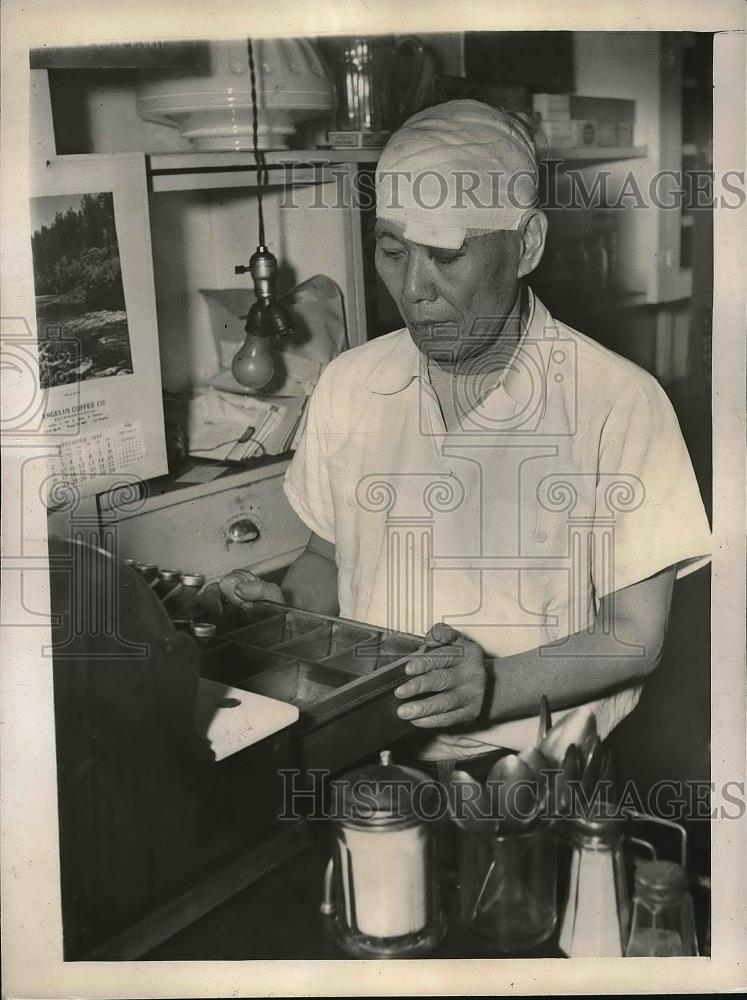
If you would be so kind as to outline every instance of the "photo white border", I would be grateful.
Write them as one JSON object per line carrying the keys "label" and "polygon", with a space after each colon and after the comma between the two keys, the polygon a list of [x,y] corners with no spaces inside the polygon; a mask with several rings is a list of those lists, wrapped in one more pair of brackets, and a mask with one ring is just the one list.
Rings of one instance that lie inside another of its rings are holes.
{"label": "photo white border", "polygon": [[[747,840],[744,820],[713,822],[713,951],[711,959],[603,960],[440,960],[409,962],[198,962],[62,963],[51,664],[38,653],[50,641],[47,627],[4,629],[2,676],[2,848],[3,988],[5,997],[105,997],[315,995],[488,995],[560,993],[708,992],[743,989],[747,983]],[[316,2],[304,0],[274,4],[228,0],[209,8],[202,0],[133,2],[107,6],[103,3],[5,0],[2,27],[2,316],[33,316],[33,290],[26,260],[15,249],[28,241],[28,48],[156,38],[232,37],[239,30],[267,36],[342,33],[490,30],[714,30],[714,170],[745,167],[745,6],[740,2],[584,2],[525,2],[497,12],[494,0],[461,4],[428,2]],[[714,363],[714,485],[712,779],[718,788],[727,780],[745,780],[744,577],[744,420],[745,210],[715,212]],[[27,441],[18,448],[3,447],[3,534],[22,506],[16,463],[35,448]],[[23,512],[36,542],[45,538],[45,513],[39,504]],[[39,579],[39,600],[48,601],[48,584]]]}

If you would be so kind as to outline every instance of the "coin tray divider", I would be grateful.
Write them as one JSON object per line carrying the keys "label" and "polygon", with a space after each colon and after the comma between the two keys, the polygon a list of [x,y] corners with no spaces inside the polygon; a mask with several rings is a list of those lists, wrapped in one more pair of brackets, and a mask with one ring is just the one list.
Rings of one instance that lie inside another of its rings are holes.
{"label": "coin tray divider", "polygon": [[302,709],[310,707],[322,698],[329,697],[332,692],[350,683],[351,675],[317,663],[290,658],[288,664],[254,675],[239,682],[234,686],[296,705]]}
{"label": "coin tray divider", "polygon": [[[382,697],[392,698],[391,691],[404,679],[404,667],[410,657],[424,648],[423,637],[393,631],[342,618],[299,610],[272,602],[254,602],[245,611],[250,623],[221,636],[229,645],[225,662],[230,664],[232,646],[243,664],[251,662],[252,669],[239,678],[233,666],[229,667],[232,685],[298,705],[306,725],[312,725],[333,720],[335,716]],[[396,715],[396,708],[390,704],[387,715]],[[402,722],[402,732],[410,725]]]}
{"label": "coin tray divider", "polygon": [[[291,641],[300,637],[306,632],[317,630],[324,625],[316,615],[276,605],[276,614],[260,617],[254,622],[224,634],[233,641],[254,647],[269,648],[275,649],[281,643]],[[266,608],[252,608],[248,613],[253,614],[266,610]]]}

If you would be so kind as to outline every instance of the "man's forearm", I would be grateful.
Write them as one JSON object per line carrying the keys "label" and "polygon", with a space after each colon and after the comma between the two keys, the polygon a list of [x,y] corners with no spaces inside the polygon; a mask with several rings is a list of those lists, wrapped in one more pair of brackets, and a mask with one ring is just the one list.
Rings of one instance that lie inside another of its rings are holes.
{"label": "man's forearm", "polygon": [[675,567],[667,567],[647,579],[603,597],[594,622],[588,629],[537,649],[501,658],[484,660],[489,675],[484,711],[493,722],[535,714],[541,695],[545,694],[553,708],[568,707],[594,699],[617,687],[641,680],[656,667],[662,653],[671,601]]}
{"label": "man's forearm", "polygon": [[280,586],[286,602],[295,607],[318,613],[336,615],[339,611],[337,584],[337,567],[335,562],[319,554],[307,550],[302,553],[289,568]]}
{"label": "man's forearm", "polygon": [[535,714],[543,693],[554,708],[570,707],[602,695],[614,688],[643,678],[656,666],[661,654],[661,643],[634,645],[631,628],[627,636],[625,626],[617,626],[618,637],[601,634],[598,622],[596,632],[586,631],[572,635],[559,642],[503,658],[485,658],[489,678],[486,713],[492,722]]}

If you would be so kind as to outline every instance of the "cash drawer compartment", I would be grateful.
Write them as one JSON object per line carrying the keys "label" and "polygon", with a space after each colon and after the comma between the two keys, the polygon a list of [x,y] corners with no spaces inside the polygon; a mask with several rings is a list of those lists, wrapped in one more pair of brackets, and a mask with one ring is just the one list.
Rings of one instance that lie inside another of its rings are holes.
{"label": "cash drawer compartment", "polygon": [[[251,623],[220,636],[211,668],[211,678],[298,706],[301,713],[296,735],[302,767],[335,771],[411,731],[411,724],[397,716],[398,701],[392,692],[405,677],[404,668],[410,657],[426,648],[421,637],[389,631],[366,624],[300,610],[268,602],[256,602],[247,610]],[[244,679],[236,679],[243,669]]]}

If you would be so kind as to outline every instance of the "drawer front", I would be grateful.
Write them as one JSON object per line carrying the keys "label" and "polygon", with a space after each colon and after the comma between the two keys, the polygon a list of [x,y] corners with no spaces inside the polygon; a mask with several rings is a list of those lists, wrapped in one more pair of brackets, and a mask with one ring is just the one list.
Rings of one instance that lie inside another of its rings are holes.
{"label": "drawer front", "polygon": [[283,474],[278,474],[255,482],[243,483],[224,490],[182,500],[175,494],[173,503],[160,503],[158,508],[127,516],[120,512],[118,522],[119,556],[157,564],[161,567],[205,574],[208,579],[218,577],[241,565],[262,573],[287,565],[302,551],[310,536],[309,530],[292,510],[282,490]]}

